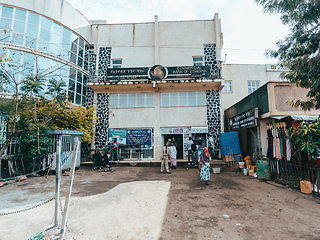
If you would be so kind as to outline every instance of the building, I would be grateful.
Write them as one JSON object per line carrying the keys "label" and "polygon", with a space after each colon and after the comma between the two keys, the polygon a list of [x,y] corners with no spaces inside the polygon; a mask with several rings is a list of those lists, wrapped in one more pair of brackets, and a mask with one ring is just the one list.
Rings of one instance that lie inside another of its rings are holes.
{"label": "building", "polygon": [[259,153],[264,156],[273,157],[277,156],[275,152],[272,153],[270,146],[276,146],[276,140],[278,136],[275,130],[281,129],[283,135],[288,136],[287,127],[291,125],[293,121],[312,120],[317,120],[320,113],[319,110],[304,111],[290,106],[287,102],[291,99],[299,99],[306,100],[306,97],[308,90],[291,85],[289,82],[269,81],[252,93],[225,110],[224,114],[226,131],[238,131],[241,145],[241,151],[243,155],[253,155],[253,153]]}
{"label": "building", "polygon": [[[63,0],[2,0],[0,6],[0,28],[3,36],[0,40],[1,56],[9,57],[20,70],[17,79],[22,79],[39,68],[48,72],[47,79],[54,77],[62,78],[67,84],[66,91],[71,102],[78,105],[88,106],[97,105],[97,121],[95,138],[91,148],[103,148],[109,138],[118,137],[125,146],[121,151],[124,158],[137,158],[152,161],[159,161],[161,145],[169,138],[175,137],[178,144],[178,158],[183,158],[185,154],[184,143],[189,136],[193,137],[199,145],[206,145],[208,136],[213,136],[215,147],[219,147],[219,134],[221,130],[221,69],[220,62],[223,43],[220,21],[217,13],[211,20],[161,22],[156,15],[154,22],[122,24],[108,24],[104,21],[89,21],[79,12]],[[13,92],[12,87],[8,85],[5,92]]]}
{"label": "building", "polygon": [[219,147],[219,135],[221,131],[220,96],[221,85],[220,72],[220,53],[223,42],[220,27],[220,20],[216,14],[213,20],[161,22],[156,15],[154,22],[145,23],[113,24],[96,23],[92,25],[92,32],[94,47],[89,58],[95,59],[96,64],[89,68],[91,80],[88,84],[92,90],[88,96],[94,102],[89,104],[97,104],[97,110],[98,122],[96,127],[95,148],[100,148],[105,146],[107,140],[116,137],[128,147],[122,151],[124,158],[140,158],[150,161],[159,161],[161,146],[170,138],[175,137],[178,147],[178,158],[183,158],[186,153],[183,143],[191,136],[201,145],[206,145],[208,136],[214,137],[215,147]]}
{"label": "building", "polygon": [[[37,71],[42,71],[42,74],[47,80],[51,78],[62,78],[67,84],[66,91],[71,102],[80,105],[85,105],[86,101],[86,92],[88,77],[88,56],[86,51],[90,34],[90,25],[87,19],[79,12],[64,0],[47,1],[39,0],[2,0],[0,4],[0,56],[11,59],[10,64],[15,66],[16,72],[15,77],[18,82],[26,76]],[[14,93],[15,89],[9,85],[5,86],[7,93]],[[6,70],[11,67],[6,63]],[[45,88],[43,92],[47,92]]]}
{"label": "building", "polygon": [[280,73],[286,70],[275,64],[222,64],[222,74],[224,81],[223,83],[224,87],[222,91],[222,98],[224,111],[230,107],[253,92],[266,83],[270,81],[286,81],[280,78]]}

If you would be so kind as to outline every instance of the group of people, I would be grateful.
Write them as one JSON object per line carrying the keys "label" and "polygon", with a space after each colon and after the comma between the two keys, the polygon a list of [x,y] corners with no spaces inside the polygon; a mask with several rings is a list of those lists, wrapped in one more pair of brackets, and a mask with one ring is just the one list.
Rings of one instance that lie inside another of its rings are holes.
{"label": "group of people", "polygon": [[109,168],[111,168],[113,162],[117,161],[118,163],[119,161],[119,157],[118,152],[119,144],[117,140],[117,138],[114,138],[112,142],[109,141],[105,147],[104,150],[104,154],[102,155],[100,151],[96,150],[94,154],[93,155],[93,161],[97,164],[104,166],[109,165]]}
{"label": "group of people", "polygon": [[[186,144],[188,152],[188,165],[192,165],[193,167],[197,168],[200,163],[200,179],[205,181],[205,184],[209,185],[210,173],[210,154],[208,148],[204,147],[205,148],[197,150],[197,145],[192,140],[190,136]],[[167,141],[163,147],[161,153],[161,168],[160,170],[163,174],[165,169],[170,175],[169,162],[171,168],[177,168],[177,162],[176,158],[177,154],[176,143],[174,138]]]}
{"label": "group of people", "polygon": [[165,168],[167,173],[171,173],[169,169],[169,161],[170,163],[170,168],[176,168],[177,166],[177,159],[176,161],[177,155],[177,144],[174,138],[172,138],[172,140],[170,139],[166,142],[164,147],[162,148],[161,157],[161,173],[163,173]]}

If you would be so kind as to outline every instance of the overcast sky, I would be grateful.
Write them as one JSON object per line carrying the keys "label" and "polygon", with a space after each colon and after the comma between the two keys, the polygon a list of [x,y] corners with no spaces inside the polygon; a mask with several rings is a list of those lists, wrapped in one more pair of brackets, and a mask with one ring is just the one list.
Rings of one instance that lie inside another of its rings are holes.
{"label": "overcast sky", "polygon": [[224,45],[222,51],[222,60],[225,60],[226,53],[226,63],[257,63],[261,64],[270,63],[277,63],[277,59],[268,59],[264,55],[266,49],[276,49],[276,41],[283,38],[288,32],[286,27],[282,25],[277,15],[271,15],[263,13],[262,8],[255,3],[254,0],[65,0],[82,13],[88,20],[99,19],[103,19],[110,23],[145,22],[154,21],[154,15],[159,15],[159,21],[176,20],[192,20],[213,19],[215,13],[218,13],[222,23],[222,30],[224,38]]}

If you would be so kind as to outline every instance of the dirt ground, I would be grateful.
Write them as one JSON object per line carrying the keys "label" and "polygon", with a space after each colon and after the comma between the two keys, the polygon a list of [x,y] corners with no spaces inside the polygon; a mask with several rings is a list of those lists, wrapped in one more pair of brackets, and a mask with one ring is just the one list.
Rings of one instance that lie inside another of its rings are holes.
{"label": "dirt ground", "polygon": [[[72,196],[79,198],[105,193],[122,183],[138,181],[165,181],[171,183],[159,239],[163,240],[172,239],[284,239],[304,239],[313,240],[320,239],[320,199],[302,193],[270,181],[263,181],[234,172],[223,172],[219,174],[211,174],[210,185],[205,185],[199,178],[198,169],[185,169],[181,167],[171,170],[172,174],[161,174],[159,167],[149,167],[115,166],[116,172],[104,172],[100,170],[93,170],[91,166],[85,166],[76,172]],[[21,209],[21,205],[27,200],[30,206],[46,200],[54,196],[55,176],[49,175],[47,179],[42,176],[29,178],[24,181],[8,185],[0,188],[0,212],[5,212],[8,207],[11,211]],[[69,177],[63,177],[62,193],[66,191],[66,183]],[[11,239],[9,237],[0,236],[2,240]],[[145,239],[140,237],[130,239]]]}

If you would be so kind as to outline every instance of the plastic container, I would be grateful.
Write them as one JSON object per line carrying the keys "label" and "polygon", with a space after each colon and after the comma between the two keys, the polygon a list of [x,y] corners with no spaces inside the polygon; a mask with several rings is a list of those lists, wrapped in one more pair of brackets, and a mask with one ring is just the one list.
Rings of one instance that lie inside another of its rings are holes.
{"label": "plastic container", "polygon": [[244,168],[243,170],[243,174],[247,176],[249,172],[249,169],[248,168]]}
{"label": "plastic container", "polygon": [[270,169],[269,160],[257,160],[257,175],[258,179],[266,180],[270,180],[271,178]]}
{"label": "plastic container", "polygon": [[245,162],[239,162],[239,168],[244,168],[244,166]]}
{"label": "plastic container", "polygon": [[303,180],[301,181],[300,182],[300,186],[301,192],[307,194],[311,194],[312,192],[311,182],[309,181]]}
{"label": "plastic container", "polygon": [[212,168],[213,174],[219,174],[220,172],[220,168]]}

